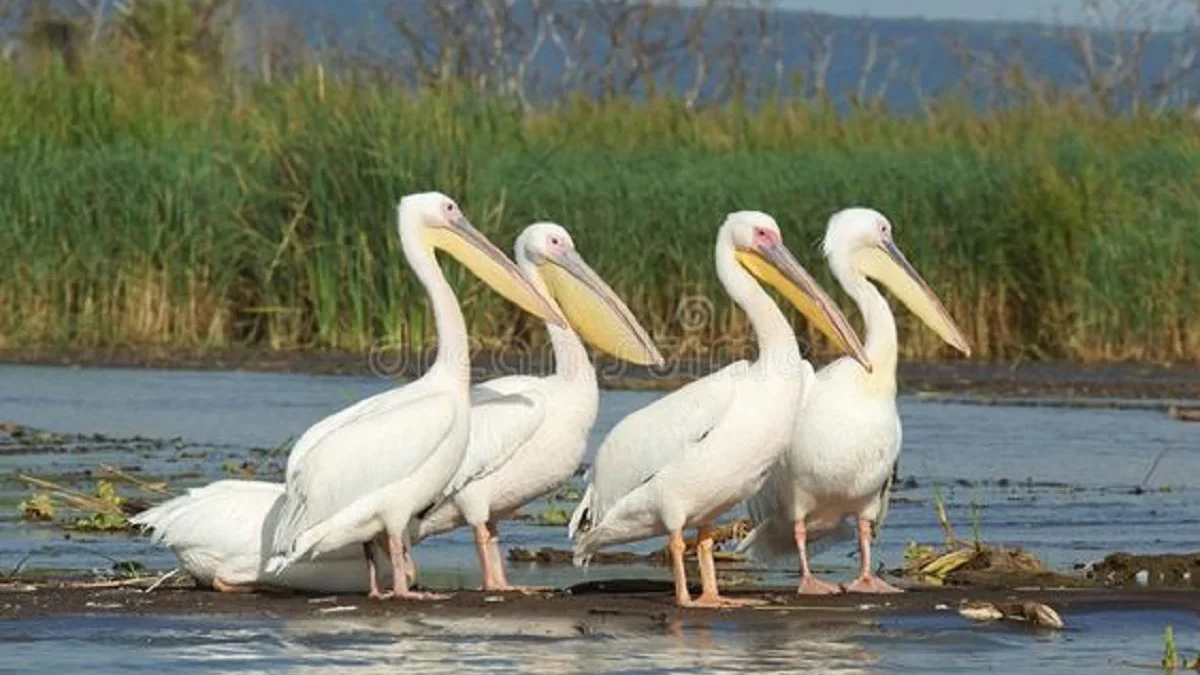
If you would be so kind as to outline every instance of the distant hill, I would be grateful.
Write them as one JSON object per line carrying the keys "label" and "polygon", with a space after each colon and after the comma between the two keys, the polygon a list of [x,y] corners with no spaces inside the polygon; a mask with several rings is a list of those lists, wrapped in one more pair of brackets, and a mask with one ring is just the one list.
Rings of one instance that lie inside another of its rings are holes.
{"label": "distant hill", "polygon": [[[1008,66],[1019,63],[1025,74],[1061,86],[1078,86],[1086,82],[1081,56],[1066,34],[1072,28],[1039,24],[889,18],[867,20],[776,8],[767,18],[768,32],[761,32],[761,16],[746,10],[710,14],[697,44],[703,45],[706,74],[699,89],[702,97],[725,97],[735,71],[761,91],[782,77],[783,92],[813,91],[813,56],[832,35],[825,89],[842,105],[859,89],[870,37],[874,34],[877,61],[863,84],[870,98],[882,93],[888,107],[907,111],[918,105],[918,91],[928,96],[962,85],[969,74],[973,76],[972,98],[983,100],[992,80]],[[385,3],[374,0],[266,0],[274,12],[288,15],[309,37],[311,42],[371,54],[384,68],[413,69],[406,42],[395,29],[393,16],[403,16],[419,37],[433,46],[441,34],[426,8],[439,4],[416,1]],[[1098,71],[1113,63],[1104,56],[1119,45],[1124,57],[1120,73],[1112,79],[1124,80],[1122,100],[1127,100],[1135,78],[1143,94],[1156,94],[1168,88],[1175,93],[1174,104],[1187,102],[1186,90],[1196,90],[1198,58],[1193,50],[1190,64],[1180,55],[1196,46],[1198,36],[1177,31],[1159,31],[1146,36],[1138,67],[1129,38],[1105,29],[1089,32]],[[625,25],[625,32],[663,38],[668,42],[684,40],[684,23],[696,18],[696,9],[685,10],[681,16],[605,25],[602,16],[610,19],[632,3],[560,2],[555,3],[563,24],[577,28],[581,14],[588,17],[575,61],[590,61],[594,70],[611,51],[610,25]],[[527,86],[534,96],[552,96],[566,66],[562,50],[548,37],[527,68]],[[532,0],[521,0],[513,8],[504,52],[514,61],[534,33]],[[657,86],[686,91],[692,86],[698,58],[694,49],[669,60],[674,65],[658,68]],[[488,63],[490,33],[475,37],[487,22],[474,2],[475,13],[465,10],[451,39],[465,38],[480,49],[476,64]],[[758,50],[756,34],[772,37],[768,51]],[[595,90],[602,86],[593,80],[586,86]],[[461,8],[473,3],[446,3]]]}

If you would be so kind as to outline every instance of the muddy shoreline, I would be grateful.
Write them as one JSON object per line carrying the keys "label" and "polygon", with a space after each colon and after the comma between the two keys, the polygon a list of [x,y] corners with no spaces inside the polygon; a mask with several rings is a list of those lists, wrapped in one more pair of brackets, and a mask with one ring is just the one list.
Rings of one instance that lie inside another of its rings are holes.
{"label": "muddy shoreline", "polygon": [[[935,393],[1034,399],[1075,398],[1200,402],[1200,364],[1167,365],[1140,363],[1088,364],[1058,362],[998,363],[950,361],[946,362],[902,362],[897,373],[902,391],[910,393]],[[107,367],[307,373],[412,377],[423,369],[424,358],[379,352],[370,354],[324,351],[282,352],[243,348],[213,350],[145,348],[66,349],[30,348],[26,349],[0,349],[0,363],[84,367]],[[601,358],[595,363],[602,386],[609,389],[669,390],[719,368],[724,361],[685,361],[654,370]],[[551,363],[543,354],[530,359],[498,352],[476,356],[473,362],[473,375],[481,380],[512,372],[543,373]]]}
{"label": "muddy shoreline", "polygon": [[163,587],[147,592],[139,588],[81,588],[63,580],[35,582],[10,581],[0,584],[0,619],[8,620],[75,615],[194,615],[288,619],[404,617],[484,617],[496,619],[600,621],[629,621],[647,626],[663,626],[674,620],[717,618],[746,626],[763,625],[792,620],[848,620],[955,610],[966,602],[1017,603],[1033,601],[1053,607],[1070,626],[1070,613],[1091,610],[1173,608],[1200,613],[1200,589],[935,588],[919,586],[899,595],[879,596],[849,594],[821,597],[799,597],[789,587],[726,592],[730,597],[763,599],[768,603],[755,608],[711,609],[680,609],[674,606],[668,582],[634,580],[586,583],[548,593],[529,594],[457,591],[444,601],[414,602],[373,601],[358,595],[322,596],[313,595],[225,594],[189,587]]}

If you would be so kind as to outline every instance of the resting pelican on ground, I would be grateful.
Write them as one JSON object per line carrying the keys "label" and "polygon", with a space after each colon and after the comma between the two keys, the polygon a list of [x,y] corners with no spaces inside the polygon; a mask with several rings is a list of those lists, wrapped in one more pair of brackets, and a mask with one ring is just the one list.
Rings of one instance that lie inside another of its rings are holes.
{"label": "resting pelican on ground", "polygon": [[[362,546],[356,544],[322,555],[320,559],[295,562],[276,574],[266,572],[264,568],[285,493],[283,483],[231,479],[217,481],[166,501],[131,518],[131,523],[151,531],[153,542],[166,544],[176,556],[181,568],[201,583],[222,592],[247,592],[271,589],[281,589],[327,593],[368,592],[367,565]],[[391,571],[387,567],[381,571],[384,583],[390,583]]]}
{"label": "resting pelican on ground", "polygon": [[[496,519],[559,487],[576,471],[586,449],[588,436],[598,411],[598,390],[595,372],[581,338],[603,350],[637,364],[662,364],[662,357],[627,307],[576,252],[571,237],[563,227],[549,222],[530,225],[515,242],[514,255],[524,275],[547,296],[553,298],[568,318],[571,329],[547,324],[555,360],[555,372],[548,377],[512,376],[498,378],[472,388],[471,440],[463,461],[439,503],[416,522],[415,541],[467,524],[473,528],[485,590],[509,590],[498,543]],[[488,400],[500,396],[523,396],[530,404],[516,410],[486,405]]]}
{"label": "resting pelican on ground", "polygon": [[[438,192],[403,197],[398,206],[398,227],[406,261],[429,294],[438,336],[437,358],[427,373],[413,383],[367,398],[309,427],[292,449],[286,469],[286,489],[266,571],[275,575],[292,563],[357,544],[364,545],[371,597],[382,597],[374,567],[373,542],[386,543],[393,570],[393,598],[439,597],[409,590],[406,570],[410,553],[406,530],[412,515],[432,504],[454,475],[466,450],[470,428],[469,357],[466,324],[453,292],[437,263],[435,248],[448,252],[498,292],[544,320],[563,326],[566,320],[508,259],[469,223],[453,200]],[[499,397],[490,404],[520,410],[528,404],[523,397]]]}
{"label": "resting pelican on ground", "polygon": [[[748,315],[760,350],[755,362],[740,361],[682,388],[627,416],[612,430],[599,449],[586,493],[568,525],[578,563],[602,547],[668,534],[678,606],[741,605],[719,596],[713,557],[712,526],[717,517],[753,493],[790,440],[795,417],[814,373],[810,364],[802,358],[790,323],[754,277],[773,285],[840,346],[868,366],[857,336],[833,302],[783,245],[778,224],[766,213],[747,211],[729,214],[718,234],[715,249],[716,273],[730,296]],[[703,592],[695,601],[688,594],[685,574],[683,528],[698,527],[698,556]]]}
{"label": "resting pelican on ground", "polygon": [[866,352],[873,369],[866,371],[852,359],[841,358],[820,370],[806,404],[798,416],[791,444],[761,489],[747,504],[754,527],[738,548],[764,560],[799,552],[801,579],[798,592],[818,594],[839,592],[840,587],[817,579],[810,571],[806,543],[839,530],[845,517],[856,516],[861,569],[859,577],[844,590],[855,592],[897,592],[893,587],[872,574],[870,567],[870,541],[886,513],[888,493],[901,446],[901,425],[896,406],[897,330],[888,303],[870,279],[884,285],[947,343],[969,356],[969,345],[943,305],[894,244],[891,223],[877,211],[853,207],[836,213],[829,221],[823,249],[836,278],[858,306],[865,320]]}

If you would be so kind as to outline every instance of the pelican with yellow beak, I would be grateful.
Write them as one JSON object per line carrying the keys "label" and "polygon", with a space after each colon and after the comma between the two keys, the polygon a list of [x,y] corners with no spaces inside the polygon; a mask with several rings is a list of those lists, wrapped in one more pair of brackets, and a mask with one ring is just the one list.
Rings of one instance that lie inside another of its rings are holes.
{"label": "pelican with yellow beak", "polygon": [[[814,378],[813,367],[802,357],[791,325],[756,278],[773,286],[866,370],[872,368],[858,339],[842,313],[783,244],[778,224],[766,213],[746,211],[729,214],[718,234],[714,253],[718,277],[734,302],[748,315],[760,349],[755,362],[740,361],[685,386],[624,418],[609,434],[598,451],[587,490],[568,527],[578,564],[602,547],[668,534],[678,606],[712,607],[745,604],[719,596],[713,554],[713,524],[718,517],[755,492],[790,441],[796,417]],[[702,594],[693,600],[687,589],[683,558],[685,547],[682,532],[685,527],[697,527]]]}
{"label": "pelican with yellow beak", "polygon": [[[627,307],[579,255],[568,232],[559,224],[545,222],[529,225],[515,242],[514,257],[525,276],[546,295],[552,298],[569,319],[568,329],[547,323],[556,369],[547,378],[518,375],[494,379],[472,388],[471,439],[464,459],[438,504],[417,521],[415,541],[467,524],[473,529],[485,590],[510,590],[498,545],[497,519],[559,487],[573,475],[586,451],[588,436],[598,414],[599,396],[596,375],[583,341],[617,357],[640,365],[662,365],[662,356]],[[522,400],[525,405],[494,405],[494,401]]]}
{"label": "pelican with yellow beak", "polygon": [[[308,429],[293,447],[287,463],[285,490],[265,572],[276,575],[295,561],[317,558],[355,544],[363,545],[371,596],[382,598],[374,565],[374,542],[385,543],[392,568],[393,597],[402,600],[440,597],[411,590],[407,581],[410,556],[407,528],[413,515],[433,503],[454,476],[468,447],[471,414],[468,339],[463,314],[436,260],[436,249],[450,254],[496,291],[529,312],[557,326],[565,326],[565,319],[541,291],[524,278],[517,267],[470,224],[455,202],[439,192],[406,195],[398,204],[398,227],[405,258],[430,297],[438,338],[436,361],[422,377],[405,386],[370,397],[324,419]],[[525,401],[515,398],[496,403],[521,408]]]}
{"label": "pelican with yellow beak", "polygon": [[[896,405],[897,328],[890,306],[872,281],[884,286],[950,345],[967,355],[971,352],[965,338],[936,295],[905,258],[893,240],[892,224],[882,214],[867,208],[849,208],[831,216],[823,248],[834,275],[857,304],[865,322],[867,355],[873,368],[864,370],[858,362],[843,357],[819,371],[811,393],[797,418],[791,445],[764,485],[747,504],[754,527],[738,548],[766,561],[787,554],[799,554],[801,579],[798,591],[804,595],[842,592],[885,593],[899,591],[871,573],[870,545],[886,513],[888,497],[901,446],[901,424]],[[856,517],[860,559],[860,577],[843,588],[816,578],[810,570],[807,547],[814,539],[842,531],[844,518]]]}

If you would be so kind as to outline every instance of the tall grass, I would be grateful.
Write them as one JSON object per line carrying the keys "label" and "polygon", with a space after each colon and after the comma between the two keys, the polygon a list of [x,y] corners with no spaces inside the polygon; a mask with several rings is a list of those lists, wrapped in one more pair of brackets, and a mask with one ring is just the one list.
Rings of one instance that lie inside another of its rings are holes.
{"label": "tall grass", "polygon": [[[101,69],[82,77],[51,70],[36,78],[0,70],[0,232],[0,346],[259,346],[272,349],[325,348],[364,351],[382,340],[429,341],[432,327],[422,294],[403,263],[395,231],[394,203],[405,193],[436,188],[456,197],[479,227],[505,249],[533,219],[554,219],[570,228],[580,249],[667,348],[685,336],[676,315],[681,298],[703,294],[715,303],[713,322],[688,342],[694,347],[744,338],[749,327],[720,290],[711,265],[713,235],[726,211],[759,208],[777,216],[790,246],[828,288],[836,288],[818,251],[825,221],[839,207],[870,204],[892,217],[900,245],[962,324],[979,358],[1196,361],[1200,347],[1200,125],[1184,117],[1112,117],[1064,102],[983,115],[948,100],[917,119],[864,110],[843,118],[801,103],[691,111],[668,99],[574,103],[525,115],[499,101],[313,77],[237,91],[208,81],[155,82]],[[475,337],[486,347],[543,339],[538,326],[454,265],[446,265]],[[935,336],[900,310],[903,356],[935,359],[947,353]]]}

